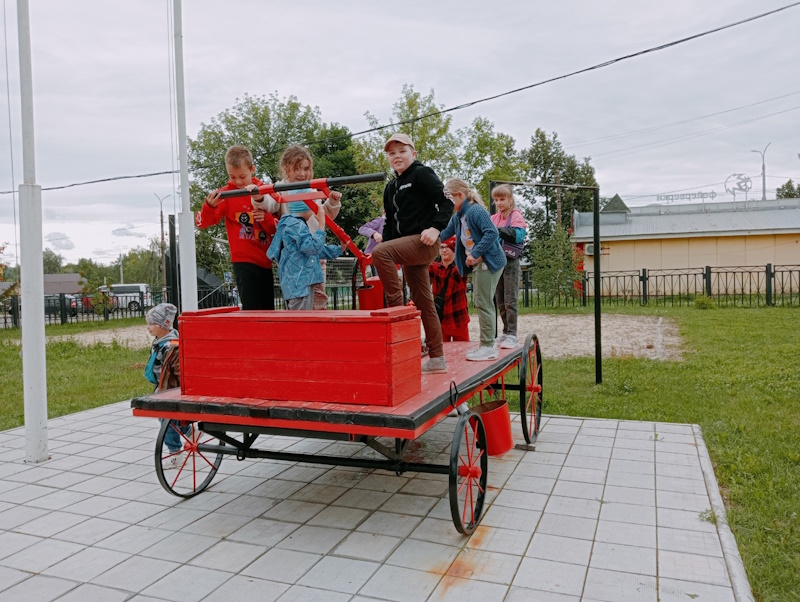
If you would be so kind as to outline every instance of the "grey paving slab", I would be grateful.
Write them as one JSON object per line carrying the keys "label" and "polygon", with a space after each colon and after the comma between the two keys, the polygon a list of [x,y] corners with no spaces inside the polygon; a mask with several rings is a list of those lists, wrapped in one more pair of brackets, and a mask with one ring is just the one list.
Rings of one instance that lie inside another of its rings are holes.
{"label": "grey paving slab", "polygon": [[58,598],[64,594],[77,587],[78,584],[73,581],[40,575],[36,575],[26,580],[21,582],[6,590],[0,592],[0,602],[17,602],[31,600],[35,600],[38,602],[49,602]]}
{"label": "grey paving slab", "polygon": [[177,602],[198,602],[210,594],[234,575],[229,573],[203,568],[184,565],[177,568],[143,591],[143,594],[155,596]]}
{"label": "grey paving slab", "polygon": [[[387,600],[493,600],[549,602],[595,602],[699,599],[733,601],[735,586],[750,592],[744,576],[730,572],[742,563],[735,548],[702,513],[710,507],[721,513],[712,494],[718,494],[701,434],[693,426],[547,416],[534,453],[515,449],[489,461],[490,478],[482,521],[470,538],[459,534],[452,525],[447,475],[408,472],[401,476],[360,468],[266,460],[224,461],[210,489],[186,501],[165,493],[151,468],[157,421],[132,418],[124,402],[51,421],[53,459],[37,467],[23,464],[23,429],[0,433],[0,507],[0,596],[9,599],[151,602],[229,599],[364,601]],[[259,448],[374,458],[375,452],[357,443],[260,435]],[[425,434],[416,451],[435,462],[446,463],[455,419],[447,419]],[[106,436],[109,442],[101,446],[84,443]],[[514,437],[522,439],[514,416]]]}

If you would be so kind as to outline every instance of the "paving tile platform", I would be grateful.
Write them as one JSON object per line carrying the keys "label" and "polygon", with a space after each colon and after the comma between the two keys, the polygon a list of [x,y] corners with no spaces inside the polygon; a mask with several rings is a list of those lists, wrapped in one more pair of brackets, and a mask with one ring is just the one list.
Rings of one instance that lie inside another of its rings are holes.
{"label": "paving tile platform", "polygon": [[[535,451],[513,450],[489,461],[489,489],[483,521],[471,537],[460,536],[451,523],[446,475],[407,473],[401,476],[362,469],[225,457],[210,489],[187,501],[167,494],[158,483],[153,466],[158,421],[133,417],[127,401],[49,421],[50,461],[26,465],[24,428],[0,432],[0,600],[71,601],[186,601],[238,599],[294,601],[445,600],[584,602],[719,602],[753,600],[734,540],[727,526],[718,489],[699,427],[688,425],[554,417],[546,417]],[[259,438],[257,448],[343,455],[372,454],[364,445],[275,436]],[[446,450],[455,426],[455,418],[440,422],[419,440],[419,451],[428,457]],[[521,443],[518,423],[513,435]]]}

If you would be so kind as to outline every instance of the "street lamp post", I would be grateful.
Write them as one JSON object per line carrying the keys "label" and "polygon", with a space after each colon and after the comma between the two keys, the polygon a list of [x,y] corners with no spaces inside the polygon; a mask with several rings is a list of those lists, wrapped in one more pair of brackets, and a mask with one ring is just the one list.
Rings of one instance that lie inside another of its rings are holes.
{"label": "street lamp post", "polygon": [[163,205],[163,201],[167,198],[171,196],[171,193],[161,198],[155,193],[154,193],[160,204],[160,217],[161,239],[160,249],[161,251],[161,270],[162,292],[162,301],[166,292],[166,274],[165,251],[165,239],[164,226]]}
{"label": "street lamp post", "polygon": [[766,201],[765,163],[765,154],[768,147],[770,146],[771,142],[766,145],[764,151],[755,150],[751,150],[751,152],[759,153],[762,158],[762,173],[761,171],[762,179],[762,201]]}

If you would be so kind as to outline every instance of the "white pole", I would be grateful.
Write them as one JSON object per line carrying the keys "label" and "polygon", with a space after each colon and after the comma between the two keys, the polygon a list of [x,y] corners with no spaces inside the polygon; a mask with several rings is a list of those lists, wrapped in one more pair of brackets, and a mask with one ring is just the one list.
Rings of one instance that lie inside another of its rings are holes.
{"label": "white pole", "polygon": [[174,51],[177,105],[177,118],[179,145],[181,211],[179,215],[179,235],[181,298],[181,311],[194,311],[198,306],[196,256],[194,230],[194,217],[191,211],[190,205],[186,124],[183,61],[181,0],[173,0]]}
{"label": "white pole", "polygon": [[47,400],[44,313],[42,215],[41,187],[35,184],[35,163],[30,22],[28,0],[17,0],[19,53],[20,61],[21,117],[23,140],[23,182],[20,186],[21,292],[22,359],[23,363],[24,416],[26,440],[26,462],[37,463],[49,459],[47,436]]}

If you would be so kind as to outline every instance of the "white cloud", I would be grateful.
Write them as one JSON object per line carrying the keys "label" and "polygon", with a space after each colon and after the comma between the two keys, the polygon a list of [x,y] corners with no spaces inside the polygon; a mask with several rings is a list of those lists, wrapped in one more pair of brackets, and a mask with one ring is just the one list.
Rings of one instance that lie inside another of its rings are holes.
{"label": "white cloud", "polygon": [[70,250],[75,248],[75,245],[68,235],[61,232],[52,232],[43,237],[55,250]]}
{"label": "white cloud", "polygon": [[[366,128],[365,110],[386,122],[405,82],[426,94],[433,87],[438,102],[448,107],[520,87],[783,6],[783,0],[649,3],[637,0],[579,1],[560,3],[406,0],[400,12],[391,4],[346,0],[334,3],[312,0],[275,6],[256,0],[239,0],[231,11],[253,23],[269,24],[266,36],[242,36],[240,27],[221,26],[219,2],[194,0],[183,7],[187,126],[189,136],[244,94],[296,96],[302,103],[318,107],[324,121],[341,123],[354,131]],[[582,142],[665,124],[777,97],[799,88],[795,72],[800,45],[796,24],[800,9],[796,8],[688,43],[451,113],[454,128],[466,126],[479,114],[516,139],[518,148],[526,146],[536,128],[558,133],[567,152],[599,158],[594,163],[603,196],[639,197],[634,204],[653,202],[657,193],[724,182],[731,173],[745,173],[753,179],[753,196],[760,198],[760,157],[749,151],[773,142],[766,155],[768,195],[789,178],[800,179],[796,131],[800,131],[800,109],[661,147],[600,159],[603,153],[696,132],[800,105],[800,96],[652,132],[570,148],[570,142]],[[31,5],[37,180],[44,187],[122,175],[165,171],[177,166],[170,115],[168,6],[160,0],[119,3],[89,0],[77,4],[55,0],[39,0]],[[57,228],[75,248],[59,248],[70,262],[85,256],[107,261],[159,232],[157,196],[175,195],[164,203],[165,214],[173,213],[177,179],[167,176],[42,192],[44,229]],[[15,4],[6,2],[15,180],[11,179],[8,120],[0,120],[0,192],[18,186],[23,178]],[[15,240],[11,195],[0,195],[0,240]],[[306,23],[310,14],[323,29],[319,39],[299,37],[293,24]],[[6,94],[0,94],[0,116],[8,112]],[[720,185],[701,188],[724,191]],[[92,253],[103,248],[103,259]]]}
{"label": "white cloud", "polygon": [[133,229],[138,227],[132,224],[127,224],[126,226],[115,229],[111,231],[111,234],[118,237],[128,237],[143,238],[147,238],[147,234]]}

